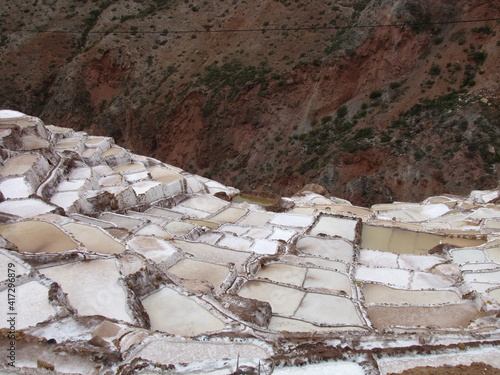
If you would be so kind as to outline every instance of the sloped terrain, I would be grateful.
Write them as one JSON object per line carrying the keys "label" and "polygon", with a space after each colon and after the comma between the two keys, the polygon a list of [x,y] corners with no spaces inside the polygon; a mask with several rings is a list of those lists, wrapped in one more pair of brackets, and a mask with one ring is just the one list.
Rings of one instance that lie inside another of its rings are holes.
{"label": "sloped terrain", "polygon": [[[497,187],[499,151],[498,72],[498,21],[466,22],[471,20],[500,18],[499,4],[487,0],[433,1],[279,1],[275,0],[241,1],[118,0],[101,2],[71,0],[63,2],[42,0],[29,5],[23,1],[8,1],[2,6],[0,48],[4,69],[0,72],[0,107],[17,109],[95,135],[115,137],[119,145],[242,189],[258,189],[290,196],[306,183],[315,182],[325,186],[330,193],[364,206],[396,200],[415,201],[440,193],[466,194],[473,189],[489,189]],[[360,27],[356,25],[399,25],[388,27]]]}
{"label": "sloped terrain", "polygon": [[424,365],[433,367],[467,365],[478,361],[500,370],[498,343],[500,300],[499,190],[472,191],[467,198],[451,195],[430,197],[420,203],[377,204],[365,209],[340,198],[330,198],[307,191],[289,198],[253,196],[211,180],[117,146],[113,139],[42,123],[40,119],[9,110],[0,112],[1,159],[0,258],[4,272],[0,286],[2,323],[1,347],[12,355],[8,362],[20,369],[43,368],[71,374],[232,374],[311,373],[389,374]]}

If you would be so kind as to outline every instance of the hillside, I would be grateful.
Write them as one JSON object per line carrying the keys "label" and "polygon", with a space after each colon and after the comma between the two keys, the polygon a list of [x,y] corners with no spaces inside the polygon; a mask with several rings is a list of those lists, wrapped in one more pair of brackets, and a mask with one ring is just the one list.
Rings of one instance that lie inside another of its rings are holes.
{"label": "hillside", "polygon": [[[431,194],[466,194],[472,189],[496,188],[499,177],[500,148],[498,50],[499,21],[469,23],[461,21],[500,18],[500,4],[487,0],[431,1],[400,0],[316,1],[238,0],[206,1],[154,0],[78,1],[36,0],[31,3],[4,0],[2,5],[0,45],[0,107],[11,108],[42,117],[45,121],[100,135],[111,135],[122,146],[241,189],[262,190],[289,195],[311,181],[323,185],[330,193],[361,205],[397,200],[418,201]],[[359,27],[355,25],[391,25],[398,27]]]}

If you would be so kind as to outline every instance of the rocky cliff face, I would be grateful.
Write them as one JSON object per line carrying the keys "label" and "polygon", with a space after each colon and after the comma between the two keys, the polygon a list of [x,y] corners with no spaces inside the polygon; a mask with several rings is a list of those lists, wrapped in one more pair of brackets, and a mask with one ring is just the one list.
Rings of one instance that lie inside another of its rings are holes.
{"label": "rocky cliff face", "polygon": [[[492,22],[438,24],[442,20],[455,22],[498,17],[500,9],[494,2],[477,0],[452,2],[380,1],[307,2],[270,0],[205,2],[156,0],[91,2],[74,0],[62,3],[54,1],[36,1],[33,7],[11,1],[3,7],[0,55],[5,67],[0,73],[0,105],[39,115],[48,121],[102,135],[111,135],[125,147],[244,189],[260,189],[289,195],[308,182],[320,183],[332,193],[363,205],[392,200],[419,200],[431,194],[448,193],[464,194],[473,188],[489,189],[497,186],[500,139],[498,99],[498,23]],[[346,26],[397,23],[400,27],[342,28]],[[209,32],[205,31],[252,30],[244,32]]]}

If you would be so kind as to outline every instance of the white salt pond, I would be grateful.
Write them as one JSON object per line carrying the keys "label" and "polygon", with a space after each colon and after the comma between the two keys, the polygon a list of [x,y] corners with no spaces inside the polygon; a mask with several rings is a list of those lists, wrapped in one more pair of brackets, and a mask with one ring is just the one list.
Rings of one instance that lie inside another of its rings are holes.
{"label": "white salt pond", "polygon": [[238,222],[238,224],[247,226],[260,227],[264,226],[274,215],[266,212],[251,211],[243,218]]}
{"label": "white salt pond", "polygon": [[152,260],[158,263],[170,260],[176,258],[177,250],[171,243],[158,238],[147,236],[143,236],[137,235],[132,238],[128,243],[129,248],[143,255],[147,258]]}
{"label": "white salt pond", "polygon": [[385,268],[375,268],[360,266],[356,270],[356,280],[359,280],[371,282],[376,282],[395,286],[401,288],[408,288],[410,281],[410,272],[406,270],[399,269]]}
{"label": "white salt pond", "polygon": [[10,224],[0,225],[0,234],[9,241],[17,246],[19,251],[33,253],[45,253],[60,252],[75,249],[79,247],[69,236],[56,226],[51,223],[40,221],[23,221]]}
{"label": "white salt pond", "polygon": [[242,265],[251,254],[247,253],[218,247],[207,244],[179,240],[175,240],[171,243],[183,251],[199,259],[221,263],[233,263],[237,265]]}
{"label": "white salt pond", "polygon": [[[39,271],[47,277],[59,283],[64,292],[68,294],[68,298],[71,305],[75,307],[80,315],[101,315],[120,320],[132,323],[133,321],[128,311],[128,301],[125,289],[119,282],[120,274],[117,267],[115,259],[106,259],[104,260],[94,260],[86,262],[73,263],[42,269]],[[75,275],[77,275],[78,282],[75,282]]]}
{"label": "white salt pond", "polygon": [[355,240],[357,220],[346,219],[329,216],[321,216],[319,220],[314,227],[310,230],[310,235],[315,236],[321,234],[325,234],[331,236],[339,236],[347,239],[351,241]]}
{"label": "white salt pond", "polygon": [[142,300],[142,303],[150,318],[152,329],[184,336],[193,336],[212,331],[217,331],[222,329],[226,326],[222,321],[191,299],[169,288],[165,287]]}
{"label": "white salt pond", "polygon": [[257,281],[248,281],[243,286],[238,294],[243,297],[255,299],[268,302],[271,306],[273,314],[274,313],[290,316],[294,316],[293,315],[299,306],[306,293],[296,289],[282,286],[267,282]]}
{"label": "white salt pond", "polygon": [[145,170],[145,166],[143,164],[139,163],[129,163],[113,168],[115,172],[122,173],[129,173],[141,171]]}
{"label": "white salt pond", "polygon": [[306,254],[316,255],[335,260],[339,260],[347,262],[352,262],[354,252],[353,249],[352,244],[342,239],[328,239],[312,237],[302,237],[297,242],[296,246],[298,250]]}
{"label": "white salt pond", "polygon": [[279,263],[272,263],[262,267],[256,275],[258,277],[262,278],[266,278],[273,281],[290,284],[301,287],[303,285],[305,277],[308,268],[300,267]]}
{"label": "white salt pond", "polygon": [[17,177],[15,178],[10,178],[0,182],[0,190],[2,193],[4,198],[7,199],[26,198],[30,195],[34,193],[33,187],[26,181],[24,177]]}
{"label": "white salt pond", "polygon": [[226,207],[229,203],[213,196],[207,195],[201,195],[186,200],[181,203],[182,206],[202,211],[209,213],[214,213]]}
{"label": "white salt pond", "polygon": [[0,292],[0,299],[5,302],[0,305],[0,314],[6,318],[1,320],[0,325],[1,328],[10,328],[7,321],[9,317],[8,312],[16,312],[15,318],[16,320],[16,329],[18,330],[33,326],[54,316],[56,311],[49,302],[48,297],[49,288],[35,281],[31,281],[24,284],[16,286],[15,291],[15,311],[8,310],[9,306],[7,303],[9,291],[8,289]]}
{"label": "white salt pond", "polygon": [[278,213],[271,219],[270,223],[281,226],[288,227],[293,227],[302,228],[307,227],[313,223],[314,217],[312,216],[284,213]]}
{"label": "white salt pond", "polygon": [[[148,343],[139,350],[134,356],[143,358],[158,363],[186,363],[212,361],[216,361],[222,358],[231,359],[250,359],[257,358],[264,359],[270,357],[265,350],[253,344],[237,343],[198,342],[190,341],[176,342],[171,339],[159,339]],[[227,370],[221,374],[228,374]]]}
{"label": "white salt pond", "polygon": [[270,321],[269,327],[268,328],[275,331],[284,332],[326,332],[343,331],[364,330],[363,328],[345,325],[341,326],[322,326],[296,319],[290,318],[286,318],[277,316],[273,316]]}
{"label": "white salt pond", "polygon": [[156,167],[148,168],[147,170],[150,174],[153,179],[160,182],[164,184],[170,184],[176,181],[182,180],[183,178],[182,176],[173,171],[166,168],[155,166]]}
{"label": "white salt pond", "polygon": [[351,284],[349,278],[345,275],[341,273],[332,271],[319,269],[315,268],[308,268],[304,284],[303,285],[304,288],[311,288],[320,289],[325,292],[344,293],[349,296],[351,295]]}
{"label": "white salt pond", "polygon": [[247,211],[242,209],[233,207],[229,207],[214,216],[210,217],[210,219],[208,220],[218,223],[234,223],[236,222],[247,213]]}
{"label": "white salt pond", "polygon": [[88,225],[76,223],[70,223],[63,225],[63,228],[70,233],[87,248],[87,250],[98,253],[107,254],[117,254],[125,251],[125,246],[114,239],[101,229]]}
{"label": "white salt pond", "polygon": [[359,316],[353,303],[350,299],[336,296],[314,293],[307,293],[301,302],[301,303],[295,314],[296,317],[316,323],[334,325],[363,325],[363,323]]}
{"label": "white salt pond", "polygon": [[179,277],[184,279],[204,281],[208,282],[214,286],[215,292],[218,292],[222,283],[230,272],[228,267],[211,263],[189,259],[182,259],[168,269],[168,271]]}

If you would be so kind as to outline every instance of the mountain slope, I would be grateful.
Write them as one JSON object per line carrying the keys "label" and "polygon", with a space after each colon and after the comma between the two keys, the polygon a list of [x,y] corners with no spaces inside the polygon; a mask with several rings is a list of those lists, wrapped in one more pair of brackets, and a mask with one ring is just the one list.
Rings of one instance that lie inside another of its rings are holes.
{"label": "mountain slope", "polygon": [[[444,193],[463,194],[474,188],[488,189],[497,186],[500,139],[498,99],[498,22],[463,23],[459,21],[500,17],[499,5],[488,1],[369,1],[313,2],[260,0],[255,2],[237,1],[202,2],[198,1],[124,0],[97,2],[71,0],[63,3],[55,1],[35,1],[31,7],[20,1],[6,3],[2,14],[1,57],[4,67],[0,73],[0,105],[31,113],[53,122],[99,134],[111,135],[128,148],[244,189],[269,190],[288,195],[310,181],[320,183],[332,193],[363,205],[392,200],[419,200],[428,195]],[[404,26],[371,28],[351,26],[402,24]],[[458,23],[438,24],[444,20]]]}

